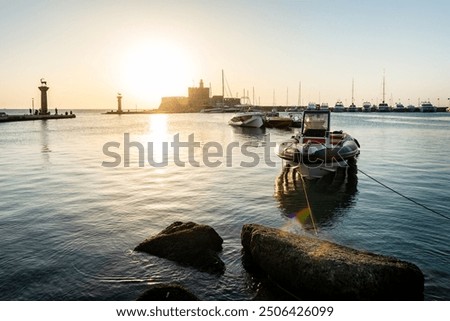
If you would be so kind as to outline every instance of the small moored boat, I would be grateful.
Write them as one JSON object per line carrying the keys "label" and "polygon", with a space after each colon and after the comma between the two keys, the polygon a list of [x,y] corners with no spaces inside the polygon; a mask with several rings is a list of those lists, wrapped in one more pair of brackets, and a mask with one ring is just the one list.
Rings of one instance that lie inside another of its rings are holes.
{"label": "small moored boat", "polygon": [[302,112],[298,113],[290,113],[289,116],[290,117],[292,121],[290,127],[293,128],[301,128],[302,118]]}
{"label": "small moored boat", "polygon": [[334,172],[340,167],[347,167],[350,160],[354,160],[359,153],[359,145],[358,141],[343,131],[330,131],[330,111],[326,110],[306,110],[303,114],[303,118],[301,131],[290,139],[278,145],[277,154],[280,158],[300,167],[300,171],[303,176],[307,178],[319,178],[330,172]]}
{"label": "small moored boat", "polygon": [[263,112],[249,110],[249,111],[245,112],[241,112],[236,114],[232,117],[228,123],[230,125],[234,126],[245,127],[260,128],[264,126],[264,116],[265,116]]}
{"label": "small moored boat", "polygon": [[264,126],[268,128],[290,128],[291,124],[292,124],[292,120],[290,117],[276,116],[268,116],[266,115],[264,119]]}

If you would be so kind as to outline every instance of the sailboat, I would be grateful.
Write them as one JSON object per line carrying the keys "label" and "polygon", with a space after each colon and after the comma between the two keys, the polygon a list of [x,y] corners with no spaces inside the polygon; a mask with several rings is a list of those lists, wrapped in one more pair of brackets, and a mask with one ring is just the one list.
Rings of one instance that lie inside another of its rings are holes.
{"label": "sailboat", "polygon": [[201,111],[201,112],[206,113],[230,113],[237,112],[241,109],[238,107],[230,107],[225,104],[224,89],[224,72],[222,69],[222,97],[221,102],[216,102],[215,106],[211,108],[206,108]]}
{"label": "sailboat", "polygon": [[385,101],[385,75],[383,75],[383,101],[378,106],[378,111],[381,112],[388,112],[390,111],[390,107],[389,106]]}
{"label": "sailboat", "polygon": [[354,81],[352,78],[352,102],[350,106],[348,107],[348,111],[351,112],[356,112],[357,110],[357,108],[355,104],[354,103]]}

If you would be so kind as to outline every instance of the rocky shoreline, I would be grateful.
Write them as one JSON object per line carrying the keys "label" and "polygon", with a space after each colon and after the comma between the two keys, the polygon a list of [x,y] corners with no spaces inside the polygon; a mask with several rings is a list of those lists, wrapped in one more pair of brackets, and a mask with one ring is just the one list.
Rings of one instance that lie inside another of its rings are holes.
{"label": "rocky shoreline", "polygon": [[[358,250],[316,238],[301,236],[277,229],[255,224],[247,224],[242,227],[241,240],[243,248],[243,264],[247,272],[259,279],[270,282],[287,293],[294,300],[423,300],[424,276],[420,269],[414,264],[391,257]],[[185,266],[190,266],[207,273],[215,274],[219,277],[224,273],[226,266],[219,256],[222,249],[223,240],[212,227],[191,222],[175,222],[159,233],[145,240],[137,246],[135,250],[171,260]],[[140,296],[138,300],[166,300],[170,301],[185,300],[199,300],[196,296],[178,284],[172,283],[164,285],[152,285],[146,292]]]}

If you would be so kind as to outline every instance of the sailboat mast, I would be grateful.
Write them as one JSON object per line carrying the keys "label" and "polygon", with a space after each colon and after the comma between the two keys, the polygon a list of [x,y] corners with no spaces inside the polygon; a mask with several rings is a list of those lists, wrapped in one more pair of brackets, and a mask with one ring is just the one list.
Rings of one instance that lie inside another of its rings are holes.
{"label": "sailboat mast", "polygon": [[252,89],[252,104],[255,105],[256,105],[255,102],[255,90],[253,86]]}
{"label": "sailboat mast", "polygon": [[286,97],[286,106],[290,105],[289,104],[288,102],[289,98],[288,100],[289,94],[289,90],[287,86]]}
{"label": "sailboat mast", "polygon": [[354,80],[352,77],[352,105],[354,105]]}
{"label": "sailboat mast", "polygon": [[300,108],[301,104],[301,80],[299,83],[299,90],[298,105]]}
{"label": "sailboat mast", "polygon": [[224,101],[224,72],[222,68],[222,107],[224,107],[225,106]]}
{"label": "sailboat mast", "polygon": [[385,102],[385,71],[383,74],[383,105]]}

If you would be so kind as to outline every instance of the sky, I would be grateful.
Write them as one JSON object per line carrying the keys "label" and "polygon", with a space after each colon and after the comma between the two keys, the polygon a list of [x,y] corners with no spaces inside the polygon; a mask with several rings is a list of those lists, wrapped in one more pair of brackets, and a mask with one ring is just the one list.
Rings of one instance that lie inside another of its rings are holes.
{"label": "sky", "polygon": [[178,0],[124,0],[8,1],[0,0],[0,108],[30,108],[33,97],[38,108],[40,79],[44,78],[50,88],[48,92],[49,107],[111,109],[117,106],[117,92],[123,95],[123,108],[158,108],[162,96],[187,96],[187,87],[197,86],[201,78],[215,96],[222,94],[221,73],[226,74],[225,95],[234,97],[249,96],[253,103],[267,106],[307,104],[311,102],[332,104],[341,99],[348,106],[352,101],[352,82],[354,83],[353,98],[358,106],[364,101],[379,103],[383,97],[383,74],[385,78],[385,100],[393,104],[399,101],[406,105],[428,100],[436,105],[448,106],[450,94],[450,0],[417,1],[413,0],[264,0],[254,1]]}

